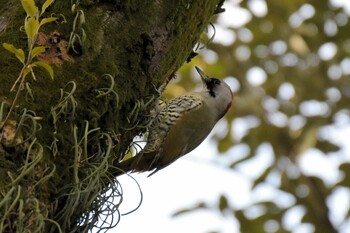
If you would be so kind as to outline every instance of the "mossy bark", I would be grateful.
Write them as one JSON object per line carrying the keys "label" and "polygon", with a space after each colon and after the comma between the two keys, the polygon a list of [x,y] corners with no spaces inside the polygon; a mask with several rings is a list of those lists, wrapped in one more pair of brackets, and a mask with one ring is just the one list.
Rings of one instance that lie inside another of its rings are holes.
{"label": "mossy bark", "polygon": [[[146,130],[150,117],[149,111],[154,107],[158,95],[157,87],[183,64],[189,56],[202,31],[206,28],[220,1],[206,0],[193,0],[177,1],[167,0],[155,1],[83,0],[78,3],[57,0],[42,17],[47,17],[53,14],[59,17],[58,22],[48,24],[42,27],[38,44],[47,46],[47,51],[39,58],[45,62],[50,63],[54,70],[55,77],[52,81],[44,70],[34,69],[36,81],[29,74],[22,87],[17,86],[14,92],[10,91],[21,69],[21,64],[14,55],[4,49],[0,49],[0,103],[0,123],[4,120],[14,99],[17,88],[22,89],[8,121],[2,127],[3,133],[0,146],[0,230],[7,232],[26,230],[37,232],[83,232],[92,227],[103,204],[100,197],[109,189],[115,187],[116,180],[113,174],[119,162],[128,150],[133,138]],[[21,30],[25,17],[25,13],[18,0],[0,0],[0,43],[9,43],[28,52],[26,34]],[[39,7],[45,2],[35,1]]]}

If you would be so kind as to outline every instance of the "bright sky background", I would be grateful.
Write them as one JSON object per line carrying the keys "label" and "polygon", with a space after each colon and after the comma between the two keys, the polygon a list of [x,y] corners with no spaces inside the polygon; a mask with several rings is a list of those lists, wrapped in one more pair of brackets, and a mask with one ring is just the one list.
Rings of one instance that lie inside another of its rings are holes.
{"label": "bright sky background", "polygon": [[[236,170],[226,170],[219,164],[227,164],[235,159],[244,156],[247,148],[241,145],[232,148],[224,156],[218,157],[215,143],[207,139],[197,149],[151,177],[147,179],[147,174],[134,174],[133,176],[140,184],[143,194],[143,202],[141,206],[136,212],[122,217],[116,228],[107,232],[128,233],[132,232],[155,233],[177,233],[181,232],[202,233],[216,230],[222,233],[240,233],[238,224],[229,214],[225,215],[209,211],[198,211],[172,218],[172,214],[181,209],[193,206],[201,201],[217,206],[219,194],[225,194],[229,199],[230,204],[236,208],[242,208],[261,198],[273,199],[281,206],[288,206],[293,204],[291,197],[285,194],[277,192],[273,185],[275,181],[271,180],[271,185],[261,185],[257,192],[250,192],[251,180],[275,159],[268,143],[263,144],[258,153],[257,159],[241,166]],[[350,137],[350,118],[345,114],[339,114],[337,124],[322,129],[321,134],[326,138],[332,138],[345,149],[337,156],[325,156],[315,149],[308,150],[299,162],[303,172],[323,177],[325,183],[332,184],[341,179],[341,175],[337,169],[337,165],[344,160],[350,161],[350,147],[346,139]],[[239,27],[248,22],[251,16],[247,11],[234,5],[239,0],[227,0],[224,6],[227,12],[220,14],[216,31],[215,42],[229,45],[235,40],[235,36],[226,27]],[[350,194],[348,190],[339,189],[328,198],[328,203],[331,208],[331,218],[334,223],[340,222],[343,218],[350,205]],[[137,206],[139,198],[136,183],[129,177],[125,175],[117,179],[123,186],[125,200],[120,209],[122,213],[130,211]],[[304,212],[302,207],[294,207],[289,213],[288,220],[283,225],[291,229],[298,225],[296,233],[306,233],[313,232],[312,227],[306,224],[299,225],[300,217]],[[250,6],[255,15],[262,16],[268,12],[264,0],[252,0]],[[244,134],[251,123],[244,119],[237,119],[234,125],[236,134]],[[319,54],[322,59],[329,59],[335,49],[330,45],[320,49]],[[259,85],[265,81],[266,77],[257,69],[251,69],[252,76],[259,77],[251,81]],[[333,4],[338,7],[343,6],[346,13],[350,14],[350,0],[332,0]],[[300,17],[306,18],[315,13],[307,7],[299,11]],[[350,232],[350,222],[343,226],[341,233]],[[214,131],[220,131],[225,125],[224,121],[215,126]],[[229,78],[227,80],[233,89],[237,89],[236,82]],[[293,94],[293,90],[287,85],[282,93]],[[315,106],[316,111],[323,111],[322,106],[312,105],[305,106],[306,111],[311,106]],[[208,61],[218,58],[208,52]],[[252,216],[258,213],[253,209],[249,211]],[[296,19],[290,23],[298,23],[298,17]],[[311,160],[316,166],[310,166]]]}

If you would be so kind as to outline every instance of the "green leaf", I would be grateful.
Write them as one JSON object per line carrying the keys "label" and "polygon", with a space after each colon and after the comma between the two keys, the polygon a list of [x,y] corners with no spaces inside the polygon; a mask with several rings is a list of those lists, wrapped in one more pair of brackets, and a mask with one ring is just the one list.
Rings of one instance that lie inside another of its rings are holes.
{"label": "green leaf", "polygon": [[221,212],[222,212],[229,207],[228,201],[226,197],[227,196],[221,195],[219,198],[219,202],[218,207]]}
{"label": "green leaf", "polygon": [[48,23],[56,21],[58,18],[59,17],[49,17],[47,18],[43,18],[40,22],[40,26],[41,26]]}
{"label": "green leaf", "polygon": [[43,14],[48,7],[55,1],[53,0],[46,0],[42,7],[41,14]]}
{"label": "green leaf", "polygon": [[32,66],[38,66],[44,68],[49,74],[52,80],[53,78],[54,80],[54,72],[52,68],[49,64],[46,63],[41,61],[36,61],[38,62],[34,62],[33,61]]}
{"label": "green leaf", "polygon": [[33,17],[37,15],[38,11],[38,9],[35,4],[34,0],[21,0],[22,5],[28,16]]}
{"label": "green leaf", "polygon": [[39,28],[39,21],[33,17],[29,17],[29,18],[25,23],[25,29],[30,45],[33,43],[38,32]]}
{"label": "green leaf", "polygon": [[11,44],[5,43],[3,43],[3,47],[10,52],[15,54],[15,55],[22,64],[26,63],[25,62],[25,55],[23,50],[22,49],[18,49]]}
{"label": "green leaf", "polygon": [[37,46],[36,48],[35,46],[31,52],[31,59],[35,58],[38,54],[45,52],[45,51],[47,47],[48,46]]}
{"label": "green leaf", "polygon": [[204,202],[200,202],[198,203],[194,206],[194,207],[182,209],[177,211],[178,212],[173,213],[172,217],[173,217],[187,213],[197,210],[202,209],[207,209],[208,207]]}
{"label": "green leaf", "polygon": [[78,12],[80,13],[79,16],[79,21],[80,25],[85,24],[85,15],[83,11],[81,10]]}
{"label": "green leaf", "polygon": [[338,185],[342,185],[343,186],[348,187],[350,182],[350,163],[346,162],[342,164],[340,164],[339,169],[339,171],[343,174],[343,178],[338,184]]}
{"label": "green leaf", "polygon": [[28,74],[28,73],[32,72],[32,68],[29,66],[27,66],[23,71],[23,78],[25,78]]}

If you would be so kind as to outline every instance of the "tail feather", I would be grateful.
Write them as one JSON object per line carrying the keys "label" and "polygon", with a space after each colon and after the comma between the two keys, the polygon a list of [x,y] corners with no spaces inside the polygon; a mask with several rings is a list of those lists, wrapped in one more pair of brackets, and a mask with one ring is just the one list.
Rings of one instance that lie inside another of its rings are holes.
{"label": "tail feather", "polygon": [[[157,164],[155,160],[156,154],[155,152],[148,153],[144,153],[140,152],[140,153],[133,157],[121,162],[117,164],[117,170],[115,174],[115,176],[119,176],[125,174],[129,172],[133,173],[136,172],[141,172],[152,171],[157,168]],[[150,174],[151,176],[154,172]]]}

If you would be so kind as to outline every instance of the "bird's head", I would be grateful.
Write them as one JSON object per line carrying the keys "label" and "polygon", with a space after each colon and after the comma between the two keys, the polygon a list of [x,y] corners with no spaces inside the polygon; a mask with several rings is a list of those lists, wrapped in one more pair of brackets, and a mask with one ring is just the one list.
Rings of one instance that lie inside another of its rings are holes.
{"label": "bird's head", "polygon": [[204,85],[204,89],[203,91],[207,93],[207,98],[209,98],[209,101],[213,101],[215,102],[215,106],[219,108],[218,111],[222,113],[222,114],[221,118],[230,108],[232,104],[234,97],[231,88],[223,81],[213,77],[210,77],[204,73],[201,69],[196,66],[195,68],[201,77],[202,81]]}

